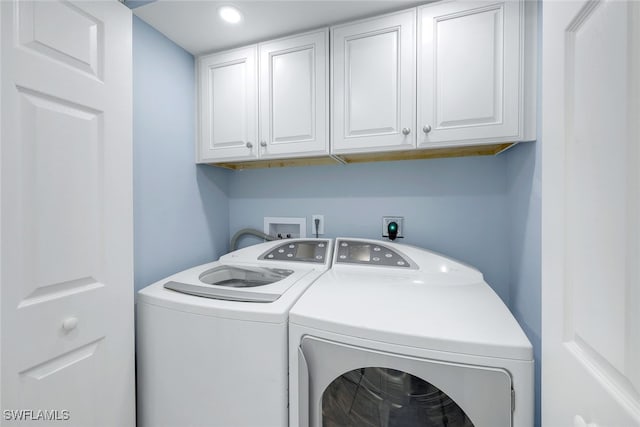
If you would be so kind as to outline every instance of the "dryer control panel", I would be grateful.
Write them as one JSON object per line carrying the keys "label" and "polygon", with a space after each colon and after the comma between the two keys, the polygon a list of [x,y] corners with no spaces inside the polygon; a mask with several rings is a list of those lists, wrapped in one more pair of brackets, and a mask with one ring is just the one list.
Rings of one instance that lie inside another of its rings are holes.
{"label": "dryer control panel", "polygon": [[336,254],[335,263],[361,264],[394,267],[412,268],[416,265],[411,260],[385,245],[369,242],[371,241],[343,240],[336,241]]}
{"label": "dryer control panel", "polygon": [[291,261],[325,263],[327,258],[330,241],[322,240],[298,240],[294,241],[286,241],[282,244],[270,250],[259,257],[259,259],[264,260]]}

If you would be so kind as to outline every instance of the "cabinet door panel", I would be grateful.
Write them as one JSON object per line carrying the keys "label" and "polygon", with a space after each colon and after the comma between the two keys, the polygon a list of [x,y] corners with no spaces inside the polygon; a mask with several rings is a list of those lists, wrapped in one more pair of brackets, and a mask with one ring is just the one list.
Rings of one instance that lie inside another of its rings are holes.
{"label": "cabinet door panel", "polygon": [[274,143],[286,142],[290,140],[307,140],[312,138],[314,133],[313,125],[314,101],[313,78],[314,70],[313,49],[307,49],[274,56],[272,60],[271,114],[273,129],[271,137]]}
{"label": "cabinet door panel", "polygon": [[[441,80],[437,85],[436,98],[438,102],[436,113],[438,126],[454,126],[493,123],[500,122],[502,115],[502,96],[503,88],[501,84],[503,51],[501,42],[502,36],[502,8],[498,6],[484,11],[466,15],[459,18],[446,20],[439,23],[438,38],[436,50],[436,61]],[[473,72],[460,67],[460,59],[464,56],[469,63],[473,63]],[[464,36],[464,43],[460,43],[460,35]],[[471,99],[467,96],[472,93],[477,95]]]}
{"label": "cabinet door panel", "polygon": [[239,159],[250,159],[257,157],[257,103],[256,46],[204,57],[199,60],[200,90],[200,162]]}
{"label": "cabinet door panel", "polygon": [[328,30],[316,32],[260,44],[260,139],[261,143],[260,154],[261,158],[305,156],[328,153],[328,65],[327,60]]}
{"label": "cabinet door panel", "polygon": [[[423,147],[459,142],[482,142],[484,138],[494,142],[518,139],[521,109],[520,104],[520,6],[519,2],[477,3],[460,3],[455,2],[419,8],[418,124],[420,131],[418,146]],[[421,130],[426,127],[427,132]]]}
{"label": "cabinet door panel", "polygon": [[246,92],[245,81],[246,63],[240,62],[209,69],[209,79],[211,86],[210,97],[212,129],[212,145],[219,147],[227,147],[239,144],[243,146],[246,139],[246,127],[245,102]]}
{"label": "cabinet door panel", "polygon": [[[345,134],[349,136],[364,136],[385,133],[397,133],[400,126],[399,108],[398,71],[399,65],[398,33],[397,29],[372,36],[355,38],[346,41],[345,45],[347,50],[345,68],[350,71],[347,76],[345,99],[346,110],[345,115],[346,123]],[[375,105],[380,107],[375,109],[363,108],[368,105]]]}
{"label": "cabinet door panel", "polygon": [[[415,95],[415,9],[405,12],[334,28],[333,34],[333,152],[338,153],[409,149],[415,147],[415,137],[413,132]],[[410,130],[406,136],[403,129]]]}

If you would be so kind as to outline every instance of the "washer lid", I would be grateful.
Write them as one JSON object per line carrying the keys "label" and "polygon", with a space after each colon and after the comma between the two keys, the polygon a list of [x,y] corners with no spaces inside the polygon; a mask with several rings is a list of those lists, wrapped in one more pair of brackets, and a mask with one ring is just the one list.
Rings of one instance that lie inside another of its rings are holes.
{"label": "washer lid", "polygon": [[316,281],[293,307],[290,313],[290,321],[299,325],[366,339],[413,347],[481,356],[525,360],[533,360],[532,346],[518,324],[502,301],[484,281],[477,271],[435,254],[402,245],[392,245],[396,250],[416,262],[417,269],[354,265],[336,265]]}
{"label": "washer lid", "polygon": [[[201,265],[179,272],[152,284],[139,291],[137,295],[137,303],[154,305],[168,309],[201,315],[240,320],[265,322],[281,324],[287,321],[289,310],[307,287],[329,268],[333,246],[332,240],[324,239],[313,240],[314,250],[314,260],[320,255],[323,262],[307,261],[309,239],[289,239],[285,241],[273,241],[250,246],[225,255],[218,261]],[[225,282],[224,275],[208,276],[207,273],[221,266],[230,267],[224,271],[230,272],[234,269],[252,270],[264,268],[270,271],[293,271],[288,276],[271,283],[248,287],[247,284],[259,284],[250,276],[242,277],[227,275],[230,282]],[[164,286],[168,282],[180,283],[183,292],[177,292]],[[268,258],[269,253],[282,248],[286,260],[276,257]],[[200,293],[204,288],[211,288],[204,297]],[[306,243],[302,250],[298,251],[298,242]],[[203,284],[201,277],[212,283]],[[211,292],[218,293],[213,298]],[[185,289],[191,293],[183,293]]]}
{"label": "washer lid", "polygon": [[[244,266],[220,265],[205,271],[199,275],[199,282],[193,283],[186,283],[172,280],[165,283],[164,288],[191,295],[208,298],[248,302],[273,302],[279,298],[280,294],[265,292],[260,292],[259,288],[280,281],[290,276],[294,270],[269,268],[250,266]],[[237,292],[236,288],[258,288],[254,291]]]}
{"label": "washer lid", "polygon": [[226,287],[239,288],[255,287],[264,286],[276,282],[285,278],[292,274],[294,270],[257,267],[244,267],[228,265],[222,265],[207,270],[200,274],[199,278],[202,283],[206,285],[213,285]]}

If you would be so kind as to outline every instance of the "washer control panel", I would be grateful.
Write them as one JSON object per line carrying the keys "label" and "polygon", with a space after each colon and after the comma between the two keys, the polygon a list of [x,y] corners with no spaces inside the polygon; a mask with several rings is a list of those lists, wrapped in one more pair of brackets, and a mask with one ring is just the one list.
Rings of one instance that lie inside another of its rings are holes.
{"label": "washer control panel", "polygon": [[287,241],[270,250],[259,257],[262,260],[289,261],[325,263],[329,254],[328,250],[331,242],[327,240],[298,240],[294,241]]}
{"label": "washer control panel", "polygon": [[336,243],[336,254],[335,263],[360,264],[395,267],[411,268],[413,264],[410,260],[395,250],[384,245],[365,241],[349,240],[338,240]]}

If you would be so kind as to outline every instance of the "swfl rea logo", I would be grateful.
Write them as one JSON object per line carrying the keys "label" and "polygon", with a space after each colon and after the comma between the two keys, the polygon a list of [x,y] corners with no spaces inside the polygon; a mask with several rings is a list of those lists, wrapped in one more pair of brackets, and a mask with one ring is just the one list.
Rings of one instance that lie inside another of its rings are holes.
{"label": "swfl rea logo", "polygon": [[70,419],[70,412],[67,410],[30,410],[22,409],[20,410],[3,410],[3,416],[5,421],[66,421]]}

